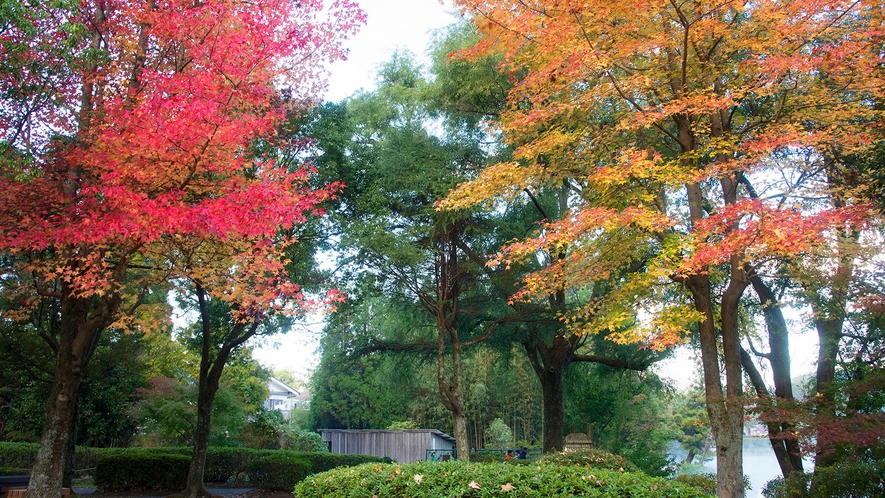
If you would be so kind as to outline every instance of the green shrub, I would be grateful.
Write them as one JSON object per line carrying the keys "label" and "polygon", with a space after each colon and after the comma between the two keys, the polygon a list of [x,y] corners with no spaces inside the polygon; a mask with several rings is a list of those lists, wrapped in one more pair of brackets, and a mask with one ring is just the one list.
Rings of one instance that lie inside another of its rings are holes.
{"label": "green shrub", "polygon": [[280,454],[287,454],[298,458],[302,458],[310,462],[312,472],[317,473],[323,472],[340,467],[350,467],[367,463],[394,463],[390,458],[384,458],[367,455],[350,455],[334,454],[326,452],[287,452],[281,451]]}
{"label": "green shrub", "polygon": [[257,450],[246,448],[210,447],[207,453],[206,466],[204,472],[204,481],[212,483],[224,483],[238,480],[238,478],[246,474],[248,470],[250,462],[256,459],[264,457],[275,452],[266,450]]}
{"label": "green shrub", "polygon": [[601,450],[593,449],[588,450],[579,450],[575,451],[569,450],[562,452],[545,455],[538,461],[541,463],[567,466],[572,465],[580,466],[595,470],[598,469],[603,469],[622,472],[639,472],[639,469],[633,464],[621,456],[612,454]]}
{"label": "green shrub", "polygon": [[717,485],[716,475],[711,473],[700,473],[696,474],[687,473],[676,476],[676,481],[680,482],[684,484],[698,488],[711,494],[715,494]]}
{"label": "green shrub", "polygon": [[30,469],[35,461],[37,452],[39,445],[35,443],[0,442],[0,466],[21,469]]}
{"label": "green shrub", "polygon": [[254,460],[250,463],[248,472],[251,483],[262,489],[269,490],[291,490],[311,473],[311,463],[305,459],[286,454],[274,454]]}
{"label": "green shrub", "polygon": [[104,457],[97,462],[94,475],[94,482],[96,486],[104,491],[110,491],[134,489],[184,489],[191,460],[188,456],[172,454],[161,454],[145,451],[131,451],[123,454]]}
{"label": "green shrub", "polygon": [[0,466],[0,476],[12,476],[25,475],[29,472],[21,469],[10,467]]}
{"label": "green shrub", "polygon": [[[204,474],[204,481],[211,483],[224,483],[241,481],[247,477],[249,464],[253,460],[275,454],[285,454],[307,460],[313,472],[320,472],[343,466],[352,466],[370,462],[391,462],[393,460],[363,455],[340,455],[332,454],[327,451],[319,452],[267,450],[256,450],[247,448],[209,447]],[[177,455],[189,458],[193,451],[192,447],[120,448],[95,448],[77,447],[75,468],[80,469],[98,467],[98,462],[105,459],[123,458],[132,455],[139,455],[139,459],[145,455]],[[33,443],[0,443],[0,466],[17,469],[12,475],[28,474],[36,455],[38,445]],[[151,484],[145,487],[158,487]]]}
{"label": "green shrub", "polygon": [[885,462],[881,461],[869,462],[858,461],[841,463],[825,468],[816,468],[813,474],[792,473],[788,479],[778,478],[768,482],[763,488],[762,493],[766,498],[806,498],[822,496],[833,498],[868,498],[885,496]]}
{"label": "green shrub", "polygon": [[300,429],[290,426],[284,426],[278,432],[280,449],[293,451],[314,452],[329,452],[328,445],[323,439],[321,435],[317,433]]}
{"label": "green shrub", "polygon": [[387,464],[366,464],[351,468],[334,470],[309,477],[295,487],[294,494],[300,498],[387,497],[407,496],[416,498],[501,496],[526,497],[574,496],[587,497],[599,497],[628,496],[632,498],[654,498],[667,497],[698,498],[711,496],[698,489],[659,478],[653,478],[637,473],[590,469],[575,465],[536,464],[528,466],[512,465],[503,462],[491,463],[468,463],[453,461],[449,462],[423,462],[405,465]]}

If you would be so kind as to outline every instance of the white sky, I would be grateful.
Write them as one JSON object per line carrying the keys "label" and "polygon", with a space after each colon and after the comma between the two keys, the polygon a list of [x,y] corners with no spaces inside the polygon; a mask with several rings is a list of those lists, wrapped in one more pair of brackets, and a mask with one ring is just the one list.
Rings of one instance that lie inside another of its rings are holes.
{"label": "white sky", "polygon": [[[376,69],[390,58],[396,50],[407,49],[422,59],[432,37],[432,32],[455,22],[457,18],[449,0],[357,0],[367,15],[367,22],[358,34],[346,43],[349,50],[348,60],[332,64],[326,101],[338,102],[361,89],[368,91],[374,89]],[[252,343],[253,357],[268,368],[289,370],[306,380],[318,361],[316,350],[322,326],[322,317],[311,317],[309,326],[298,326],[286,334],[271,338],[267,344]]]}
{"label": "white sky", "polygon": [[407,49],[422,57],[430,42],[432,31],[452,24],[456,19],[450,0],[357,0],[367,15],[367,23],[360,32],[346,44],[349,49],[348,61],[333,64],[326,101],[339,101],[360,89],[370,90],[374,88],[376,67],[388,60],[397,49]]}

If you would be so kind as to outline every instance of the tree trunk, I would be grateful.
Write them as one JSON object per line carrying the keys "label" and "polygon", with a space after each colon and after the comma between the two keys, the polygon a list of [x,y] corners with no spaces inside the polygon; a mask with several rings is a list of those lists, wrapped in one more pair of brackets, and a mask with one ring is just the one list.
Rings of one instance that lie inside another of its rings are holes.
{"label": "tree trunk", "polygon": [[[761,303],[768,333],[769,353],[765,355],[771,365],[775,388],[775,399],[772,399],[769,392],[757,371],[750,356],[742,351],[742,360],[759,397],[774,403],[784,400],[793,400],[788,329],[780,304],[772,290],[757,274],[751,277],[751,283]],[[766,423],[770,443],[778,460],[782,473],[785,478],[793,472],[804,472],[799,442],[795,435],[795,427],[786,421]]]}
{"label": "tree trunk", "polygon": [[548,453],[562,451],[564,447],[563,427],[564,425],[563,376],[564,369],[550,367],[546,370],[542,379],[543,407],[543,436],[542,449],[544,453]]}
{"label": "tree trunk", "polygon": [[[438,324],[437,378],[440,397],[445,408],[450,411],[452,415],[454,436],[456,440],[456,452],[458,460],[469,461],[469,445],[467,432],[466,417],[463,406],[463,396],[461,364],[461,345],[456,335],[449,328],[444,314],[439,314],[437,318]],[[452,366],[451,381],[447,380],[445,360],[445,339],[447,334],[451,337],[452,357]]]}
{"label": "tree trunk", "polygon": [[183,495],[189,497],[212,496],[205,487],[203,479],[208,450],[211,427],[211,413],[214,402],[214,398],[219,386],[220,370],[218,376],[206,374],[201,368],[199,383],[197,409],[197,422],[194,440],[194,448],[186,486]]}
{"label": "tree trunk", "polygon": [[190,497],[214,496],[206,490],[203,479],[211,429],[211,413],[215,396],[220,384],[220,379],[231,352],[257,333],[261,320],[257,320],[249,324],[242,322],[234,324],[224,335],[224,339],[213,361],[212,350],[215,345],[213,340],[212,328],[205,291],[201,284],[196,283],[195,288],[200,311],[202,340],[197,409],[197,425],[195,429],[194,450],[188,475],[186,488],[181,496]]}
{"label": "tree trunk", "polygon": [[53,384],[48,401],[40,444],[32,471],[27,493],[27,498],[39,498],[61,495],[70,439],[74,432],[70,426],[75,417],[73,413],[82,377],[81,358],[69,348],[71,341],[63,336],[54,373]]}
{"label": "tree trunk", "polygon": [[64,484],[66,471],[70,470],[69,454],[73,449],[73,440],[75,436],[79,390],[86,367],[94,352],[97,341],[109,317],[113,315],[120,303],[117,296],[109,296],[104,300],[94,304],[92,299],[62,298],[61,317],[53,383],[48,400],[40,445],[32,471],[27,493],[28,498],[38,498],[60,495]]}
{"label": "tree trunk", "polygon": [[[794,466],[785,440],[779,438],[782,428],[780,423],[774,422],[768,422],[765,424],[768,431],[768,438],[774,452],[782,473],[785,478],[797,470]],[[771,397],[765,385],[761,375],[753,362],[751,356],[746,351],[742,351],[742,362],[754,387],[758,397],[766,402],[771,402]],[[798,470],[801,472],[801,466]]]}
{"label": "tree trunk", "polygon": [[[817,407],[817,417],[822,421],[835,418],[835,394],[833,386],[840,341],[842,337],[843,320],[839,318],[832,319],[814,319],[819,341],[819,351],[816,375]],[[826,431],[818,431],[816,438],[816,444],[815,467],[826,467],[835,464],[834,455],[830,447],[831,445]],[[812,306],[813,310],[816,314],[820,311]]]}
{"label": "tree trunk", "polygon": [[542,386],[543,406],[542,449],[543,453],[562,451],[564,446],[563,432],[564,420],[563,379],[564,372],[573,357],[574,346],[558,333],[551,346],[535,342],[523,343],[531,364]]}
{"label": "tree trunk", "polygon": [[742,467],[743,411],[740,349],[737,326],[737,308],[742,284],[732,279],[723,295],[720,311],[722,344],[726,377],[726,385],[723,393],[719,357],[719,346],[717,338],[709,277],[705,275],[696,275],[686,279],[686,283],[693,296],[696,309],[702,313],[704,318],[699,325],[699,334],[705,393],[708,415],[715,440],[717,455],[717,497],[722,498],[740,498],[744,496]]}

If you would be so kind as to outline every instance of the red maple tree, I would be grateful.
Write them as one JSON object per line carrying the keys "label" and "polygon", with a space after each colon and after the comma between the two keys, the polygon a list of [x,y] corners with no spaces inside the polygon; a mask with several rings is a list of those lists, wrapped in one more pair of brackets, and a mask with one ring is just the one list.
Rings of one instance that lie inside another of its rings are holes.
{"label": "red maple tree", "polygon": [[[64,455],[72,441],[78,386],[99,334],[108,327],[141,326],[131,319],[153,286],[183,275],[218,279],[231,264],[238,264],[238,292],[222,293],[247,304],[242,309],[271,309],[280,298],[297,297],[297,288],[290,284],[274,247],[280,233],[318,212],[318,206],[335,187],[315,189],[308,186],[309,169],[289,170],[248,152],[255,139],[273,140],[274,131],[288,110],[308,107],[324,84],[323,63],[343,57],[341,43],[363,20],[363,14],[351,0],[337,0],[328,5],[318,0],[202,0],[85,0],[81,2],[55,2],[18,8],[4,33],[0,78],[6,92],[0,111],[2,166],[0,173],[0,249],[5,253],[4,293],[20,307],[3,313],[9,318],[23,318],[45,299],[59,302],[58,328],[47,333],[57,338],[57,364],[40,447],[28,496],[56,496],[62,486]],[[202,268],[184,268],[168,263],[179,257],[182,247],[202,247]]]}

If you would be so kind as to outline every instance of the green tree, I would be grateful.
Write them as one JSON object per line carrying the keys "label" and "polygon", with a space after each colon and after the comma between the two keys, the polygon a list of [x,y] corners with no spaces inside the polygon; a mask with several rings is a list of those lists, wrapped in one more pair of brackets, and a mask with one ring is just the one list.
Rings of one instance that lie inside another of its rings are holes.
{"label": "green tree", "polygon": [[468,453],[463,370],[463,348],[484,338],[492,331],[495,318],[488,313],[482,255],[489,252],[491,229],[488,216],[440,213],[433,204],[486,157],[475,134],[439,136],[427,131],[435,115],[427,101],[428,83],[421,69],[409,55],[397,54],[379,73],[379,88],[375,92],[358,95],[347,102],[345,119],[338,115],[335,124],[350,130],[318,141],[322,151],[342,146],[346,152],[332,151],[329,158],[334,167],[351,169],[341,175],[349,184],[351,191],[343,195],[340,213],[348,215],[340,246],[346,262],[350,262],[353,278],[365,279],[368,274],[381,291],[401,305],[407,303],[424,313],[411,328],[425,336],[413,335],[407,339],[435,352],[437,392],[443,404],[451,414],[460,457],[466,458]]}
{"label": "green tree", "polygon": [[386,427],[396,420],[404,420],[409,416],[407,408],[412,400],[414,375],[413,362],[408,359],[397,359],[380,352],[369,352],[369,345],[378,335],[387,332],[375,322],[388,316],[391,322],[398,321],[406,327],[412,326],[407,321],[411,316],[408,310],[398,309],[383,300],[354,296],[329,316],[320,345],[320,361],[311,379],[310,427],[317,429],[377,429]]}
{"label": "green tree", "polygon": [[565,405],[565,427],[571,432],[583,433],[588,429],[595,447],[625,457],[649,475],[666,476],[674,470],[667,452],[673,434],[666,426],[666,410],[670,395],[669,390],[654,373],[620,368],[592,362],[580,362],[571,366],[563,377]]}
{"label": "green tree", "polygon": [[670,408],[671,412],[668,421],[675,439],[688,452],[682,463],[689,464],[693,463],[696,457],[700,457],[701,464],[709,457],[711,446],[711,431],[707,416],[702,386],[694,383],[688,391],[677,393],[674,397]]}
{"label": "green tree", "polygon": [[502,449],[513,444],[513,434],[509,426],[507,426],[501,418],[495,418],[490,425],[488,429],[487,438],[492,447],[498,449]]}

